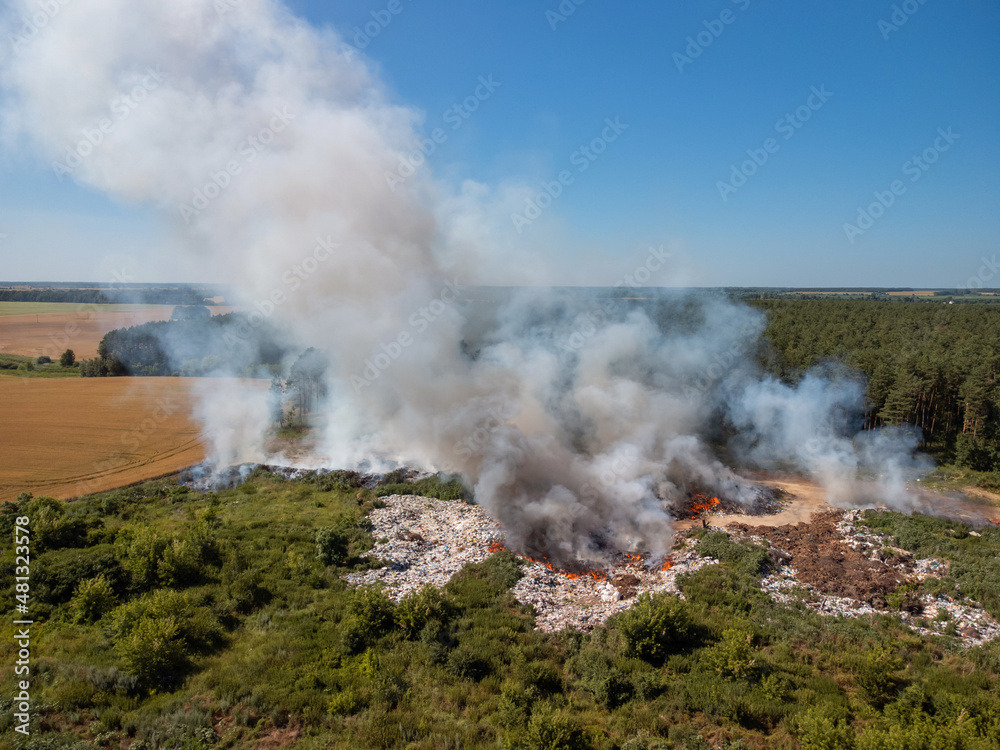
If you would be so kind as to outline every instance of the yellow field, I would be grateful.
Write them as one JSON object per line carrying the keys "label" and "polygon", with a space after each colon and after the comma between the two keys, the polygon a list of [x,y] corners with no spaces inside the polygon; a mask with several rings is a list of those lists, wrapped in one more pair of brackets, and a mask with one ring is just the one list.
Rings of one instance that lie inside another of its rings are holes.
{"label": "yellow field", "polygon": [[[139,307],[129,310],[110,310],[90,309],[94,306],[69,304],[65,306],[70,312],[42,312],[27,314],[0,314],[0,352],[37,357],[44,354],[56,360],[65,349],[72,349],[78,359],[96,357],[98,343],[108,331],[149,322],[170,319],[174,306],[161,306]],[[230,313],[234,308],[228,307],[212,307],[212,314]],[[31,303],[5,303],[9,305],[23,305]],[[45,308],[54,308],[53,304],[46,304]]]}
{"label": "yellow field", "polygon": [[0,435],[0,500],[14,499],[21,492],[65,498],[101,491],[164,475],[201,462],[204,456],[198,428],[189,417],[196,378],[97,378],[56,380],[4,378],[0,379],[0,409],[4,415]]}

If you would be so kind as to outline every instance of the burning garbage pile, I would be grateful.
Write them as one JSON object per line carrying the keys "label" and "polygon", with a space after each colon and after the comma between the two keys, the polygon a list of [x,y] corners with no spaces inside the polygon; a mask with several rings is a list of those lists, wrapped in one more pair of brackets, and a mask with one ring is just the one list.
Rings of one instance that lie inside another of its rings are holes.
{"label": "burning garbage pile", "polygon": [[[355,585],[382,584],[394,601],[428,584],[441,587],[466,564],[479,562],[504,548],[502,528],[481,507],[455,501],[442,501],[425,497],[393,495],[383,499],[386,507],[373,510],[369,516],[377,542],[371,554],[388,562],[384,568],[349,574],[344,579]],[[513,594],[521,603],[534,605],[538,629],[551,632],[567,627],[589,630],[630,606],[635,597],[644,592],[664,591],[677,593],[676,579],[678,575],[693,571],[712,562],[697,556],[692,545],[651,567],[640,555],[621,555],[605,569],[579,567],[571,570],[558,570],[544,558],[525,558],[524,577],[513,587]]]}
{"label": "burning garbage pile", "polygon": [[703,491],[695,486],[688,494],[686,502],[677,503],[670,512],[676,520],[691,520],[704,519],[709,515],[723,517],[748,514],[757,515],[769,515],[781,512],[783,491],[774,487],[759,484],[741,488],[744,495],[749,493],[751,497],[743,497],[739,502],[723,495],[717,496]]}

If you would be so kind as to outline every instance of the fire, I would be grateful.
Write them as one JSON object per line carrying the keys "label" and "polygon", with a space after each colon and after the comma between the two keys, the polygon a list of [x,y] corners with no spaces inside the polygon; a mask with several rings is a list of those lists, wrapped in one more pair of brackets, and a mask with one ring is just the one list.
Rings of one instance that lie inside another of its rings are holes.
{"label": "fire", "polygon": [[[546,557],[536,558],[529,556],[523,556],[523,559],[533,563],[539,564],[569,580],[576,580],[586,577],[598,581],[608,581],[610,577],[608,572],[600,570],[581,570],[573,571],[557,569]],[[621,553],[623,566],[631,567],[643,564],[643,556],[638,554]],[[490,553],[496,553],[507,549],[501,540],[490,541],[488,549]],[[669,570],[674,563],[671,559],[667,558],[660,570]],[[717,504],[718,500],[713,498]],[[711,507],[711,504],[705,506]]]}
{"label": "fire", "polygon": [[716,497],[707,498],[707,500],[704,495],[698,494],[694,497],[695,502],[691,506],[692,515],[689,517],[692,519],[697,519],[701,513],[711,510],[715,506],[720,504],[720,500]]}

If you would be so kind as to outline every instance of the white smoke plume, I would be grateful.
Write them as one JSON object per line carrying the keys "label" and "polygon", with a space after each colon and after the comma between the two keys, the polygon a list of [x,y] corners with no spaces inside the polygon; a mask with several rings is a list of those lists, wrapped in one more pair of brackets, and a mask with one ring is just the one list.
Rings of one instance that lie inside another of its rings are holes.
{"label": "white smoke plume", "polygon": [[[243,0],[220,11],[212,0],[53,0],[58,11],[39,27],[35,0],[9,1],[3,35],[12,42],[2,62],[4,132],[9,146],[32,150],[59,174],[125,202],[153,205],[212,272],[225,271],[258,317],[285,329],[292,343],[325,351],[331,360],[317,462],[333,467],[410,465],[461,474],[474,487],[477,500],[505,524],[513,548],[548,555],[555,563],[600,563],[613,550],[664,557],[671,545],[671,506],[697,488],[752,504],[754,487],[724,466],[712,449],[732,437],[733,454],[750,466],[793,465],[821,479],[834,499],[849,503],[858,470],[875,459],[902,471],[911,447],[880,438],[857,450],[846,417],[861,406],[858,386],[816,374],[794,388],[759,377],[753,364],[764,321],[759,313],[721,298],[677,293],[664,301],[658,319],[604,300],[586,303],[548,290],[513,292],[480,321],[464,302],[472,283],[496,283],[497,268],[527,268],[533,280],[557,281],[559,275],[498,231],[518,190],[467,183],[455,189],[435,180],[427,167],[391,189],[385,178],[414,147],[422,119],[417,111],[392,103],[370,67],[333,32],[315,30],[273,0]],[[260,459],[269,406],[259,385],[220,381],[207,383],[198,412],[213,459],[221,465]]]}

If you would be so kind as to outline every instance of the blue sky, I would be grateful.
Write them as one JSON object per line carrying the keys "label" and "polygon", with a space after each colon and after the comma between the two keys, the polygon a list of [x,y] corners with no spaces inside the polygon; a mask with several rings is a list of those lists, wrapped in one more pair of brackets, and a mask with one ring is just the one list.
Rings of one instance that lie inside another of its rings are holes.
{"label": "blue sky", "polygon": [[[470,178],[494,185],[513,180],[540,186],[571,165],[572,154],[601,134],[606,117],[629,126],[565,191],[553,209],[566,231],[553,256],[572,258],[577,251],[630,258],[647,245],[668,245],[685,268],[685,280],[698,285],[815,286],[959,286],[996,252],[1000,228],[1000,6],[989,2],[848,0],[826,4],[773,0],[690,2],[530,2],[526,0],[399,0],[403,9],[363,49],[396,100],[424,112],[427,132],[445,122],[445,112],[475,91],[479,76],[491,76],[502,85],[430,159],[436,174],[452,181]],[[1,278],[101,281],[120,262],[171,242],[149,211],[114,203],[81,187],[58,183],[49,167],[7,152],[0,166]],[[389,0],[291,1],[291,10],[317,26],[333,26],[349,39],[389,5]],[[894,180],[901,189],[868,229],[859,225],[858,210],[889,194]],[[751,155],[766,159],[735,189],[720,188]],[[169,263],[145,264],[149,281],[174,280]],[[934,162],[923,169],[911,160],[927,151]],[[690,36],[701,50],[685,62]],[[906,19],[895,31],[879,22],[893,20]],[[778,124],[790,113],[799,127]]]}

